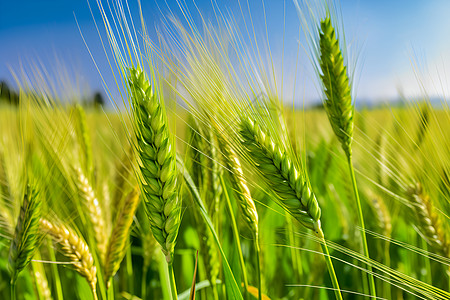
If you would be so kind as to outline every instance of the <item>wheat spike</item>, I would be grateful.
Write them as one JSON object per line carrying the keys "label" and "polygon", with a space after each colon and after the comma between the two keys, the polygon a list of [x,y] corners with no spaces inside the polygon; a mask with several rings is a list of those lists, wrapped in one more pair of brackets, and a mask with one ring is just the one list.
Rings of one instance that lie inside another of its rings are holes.
{"label": "wheat spike", "polygon": [[139,203],[139,192],[137,187],[131,191],[123,202],[121,206],[118,210],[118,214],[114,223],[114,227],[109,240],[106,255],[104,270],[104,280],[109,288],[110,278],[116,273],[125,254],[126,244],[130,233],[134,215]]}
{"label": "wheat spike", "polygon": [[206,199],[210,200],[209,207],[209,213],[214,222],[217,224],[219,215],[218,214],[220,207],[221,198],[223,193],[223,189],[220,180],[221,175],[222,177],[222,169],[219,162],[220,158],[218,154],[217,143],[215,136],[213,133],[212,128],[208,127],[207,134],[207,154],[209,157],[208,161],[209,177],[207,183],[206,192],[207,194]]}
{"label": "wheat spike", "polygon": [[10,209],[6,209],[8,201],[10,201],[12,198],[9,181],[7,175],[7,173],[4,153],[1,147],[0,149],[0,203],[3,208],[0,211],[0,234],[4,233],[5,235],[12,236],[13,232],[14,224],[14,219],[12,213]]}
{"label": "wheat spike", "polygon": [[253,161],[266,184],[272,189],[279,198],[281,205],[304,226],[316,232],[320,229],[320,219],[321,211],[316,198],[307,182],[295,167],[285,150],[279,147],[263,128],[249,118],[241,119],[240,135],[251,159]]}
{"label": "wheat spike", "polygon": [[43,232],[49,234],[54,240],[56,242],[62,246],[62,252],[70,261],[77,272],[86,279],[95,297],[96,297],[96,285],[97,279],[96,274],[97,272],[92,255],[88,246],[83,239],[76,234],[73,230],[60,223],[56,224],[42,218],[40,220],[40,227]]}
{"label": "wheat spike", "polygon": [[240,161],[237,154],[231,147],[225,139],[220,139],[220,143],[223,154],[226,167],[229,171],[229,177],[238,200],[239,207],[246,223],[252,231],[257,237],[258,234],[258,215],[255,204],[252,197],[245,178]]}
{"label": "wheat spike", "polygon": [[29,186],[28,186],[25,193],[23,203],[20,209],[20,213],[16,225],[13,239],[10,248],[8,262],[8,266],[11,273],[11,284],[15,284],[18,275],[31,261],[37,247],[39,227],[39,221],[41,213],[41,203],[36,190]]}
{"label": "wheat spike", "polygon": [[154,94],[151,86],[143,71],[130,68],[129,83],[132,101],[135,134],[137,142],[137,151],[140,162],[141,178],[141,189],[146,209],[150,222],[150,226],[155,238],[161,246],[169,265],[173,259],[173,252],[181,220],[181,203],[178,198],[177,187],[176,155],[167,123],[167,118],[163,104]]}
{"label": "wheat spike", "polygon": [[98,200],[91,186],[87,177],[82,172],[81,168],[76,168],[77,178],[77,185],[79,190],[80,196],[83,202],[85,208],[87,209],[90,221],[94,232],[98,250],[102,261],[104,260],[104,256],[106,251],[106,246],[107,240],[105,232],[105,225],[102,212],[102,209]]}
{"label": "wheat spike", "polygon": [[344,60],[335,31],[332,25],[330,16],[321,21],[319,34],[320,58],[319,62],[322,74],[320,75],[324,89],[325,98],[324,105],[331,125],[334,132],[341,143],[343,149],[349,158],[352,153],[351,145],[352,141],[354,121],[353,123],[354,109],[352,103],[350,81],[347,72],[347,68],[344,64]]}
{"label": "wheat spike", "polygon": [[444,256],[448,258],[450,257],[450,244],[447,237],[446,231],[439,216],[436,212],[435,208],[428,195],[424,191],[420,183],[417,183],[415,186],[411,186],[408,190],[409,198],[413,206],[412,206],[418,222],[419,228],[423,236],[433,248]]}

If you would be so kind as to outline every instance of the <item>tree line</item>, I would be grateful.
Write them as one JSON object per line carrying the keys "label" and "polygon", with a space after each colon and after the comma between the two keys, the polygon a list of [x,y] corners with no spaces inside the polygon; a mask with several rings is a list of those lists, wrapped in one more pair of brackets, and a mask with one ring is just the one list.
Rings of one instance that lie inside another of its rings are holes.
{"label": "tree line", "polygon": [[[7,104],[11,105],[16,106],[20,103],[20,99],[19,92],[12,88],[4,81],[0,81],[0,104]],[[103,96],[101,92],[97,91],[89,98],[82,101],[83,105],[87,106],[100,107],[104,107],[105,103]]]}

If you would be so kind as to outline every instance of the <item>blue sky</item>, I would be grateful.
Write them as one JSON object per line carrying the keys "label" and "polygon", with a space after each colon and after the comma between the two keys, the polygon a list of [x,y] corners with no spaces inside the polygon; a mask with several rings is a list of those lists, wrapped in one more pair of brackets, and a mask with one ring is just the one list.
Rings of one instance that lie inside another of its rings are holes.
{"label": "blue sky", "polygon": [[[420,84],[415,75],[413,65],[418,64],[418,75],[430,97],[449,93],[445,70],[450,68],[450,19],[448,15],[450,8],[450,1],[442,0],[421,1],[417,0],[403,1],[384,0],[374,1],[352,0],[341,0],[347,42],[357,45],[360,52],[357,82],[357,94],[359,99],[382,100],[397,98],[399,91],[409,97],[421,95]],[[71,73],[79,75],[81,81],[90,86],[92,90],[102,89],[100,77],[84,44],[75,22],[74,13],[106,81],[111,79],[87,3],[83,0],[35,1],[26,0],[18,1],[0,0],[0,78],[13,82],[9,68],[17,70],[21,64],[26,66],[39,60],[51,73],[53,68],[57,68],[55,57],[62,60]],[[282,30],[284,10],[283,1],[275,0],[264,0],[268,20],[269,40],[276,60],[281,58]],[[294,61],[297,53],[299,22],[292,0],[285,0],[286,13],[285,62]],[[314,76],[304,51],[300,51],[299,81],[295,83],[308,99],[317,99],[317,94],[312,82]],[[154,0],[142,0],[144,13],[150,33],[160,22],[161,15]],[[260,0],[249,0],[257,31],[262,34],[264,26]],[[212,16],[210,0],[197,0],[196,3],[206,17]],[[230,0],[220,4],[221,8],[238,14],[238,0]],[[176,14],[177,8],[175,1],[167,1]],[[163,13],[167,13],[167,7],[161,3]],[[96,2],[91,1],[92,8],[96,11]],[[136,7],[134,0],[129,0],[132,7]],[[192,7],[192,0],[185,0]],[[286,87],[292,89],[293,83]],[[245,0],[241,0],[242,4],[246,5]]]}

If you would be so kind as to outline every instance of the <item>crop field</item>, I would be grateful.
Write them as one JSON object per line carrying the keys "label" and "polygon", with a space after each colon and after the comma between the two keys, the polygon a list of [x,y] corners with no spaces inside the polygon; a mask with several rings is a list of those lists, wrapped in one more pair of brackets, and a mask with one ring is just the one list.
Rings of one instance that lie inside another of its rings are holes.
{"label": "crop field", "polygon": [[[236,24],[222,20],[213,28],[206,19],[196,25],[188,16],[182,21],[172,18],[156,43],[149,38],[143,15],[130,13],[122,1],[112,0],[110,8],[93,5],[104,18],[99,30],[111,68],[100,72],[113,72],[116,83],[106,87],[112,109],[83,105],[79,98],[64,102],[53,87],[55,83],[38,67],[33,74],[18,76],[17,104],[0,104],[0,299],[130,299],[265,299],[450,299],[450,113],[446,100],[436,104],[427,98],[370,108],[355,105],[352,72],[347,55],[337,4],[327,0],[308,5],[295,1],[303,25],[323,104],[314,108],[294,108],[284,99],[266,56],[249,54],[257,44],[246,44]],[[120,97],[115,99],[111,89],[118,89]]]}

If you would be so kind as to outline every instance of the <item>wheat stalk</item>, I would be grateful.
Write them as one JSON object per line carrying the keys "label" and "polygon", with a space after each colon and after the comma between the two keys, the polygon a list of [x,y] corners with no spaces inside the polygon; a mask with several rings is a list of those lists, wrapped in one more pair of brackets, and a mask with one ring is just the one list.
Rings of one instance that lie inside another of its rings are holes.
{"label": "wheat stalk", "polygon": [[62,246],[62,252],[70,261],[77,272],[86,279],[93,293],[95,299],[97,299],[96,292],[97,277],[96,276],[97,272],[92,255],[88,246],[85,241],[70,228],[60,223],[55,224],[45,219],[41,218],[39,223],[42,231],[50,235],[54,240],[56,242]]}
{"label": "wheat stalk", "polygon": [[29,186],[28,186],[26,190],[16,225],[13,239],[10,248],[8,262],[8,266],[11,273],[11,285],[14,286],[18,275],[31,261],[37,247],[39,226],[39,220],[41,213],[41,202],[35,189]]}
{"label": "wheat stalk", "polygon": [[129,76],[129,83],[133,107],[133,116],[138,155],[140,162],[141,178],[141,190],[150,222],[150,226],[155,238],[161,246],[169,265],[173,260],[173,253],[180,224],[181,214],[181,203],[178,198],[177,191],[177,176],[175,151],[168,128],[164,106],[154,93],[144,72],[136,69],[130,69]]}
{"label": "wheat stalk", "polygon": [[[341,51],[338,38],[332,24],[330,16],[329,15],[320,22],[319,41],[319,63],[321,71],[320,77],[323,87],[324,97],[324,106],[333,131],[338,138],[347,157],[348,164],[357,206],[358,217],[362,231],[362,242],[364,255],[369,258],[369,253],[366,236],[364,219],[358,192],[352,159],[352,150],[351,146],[353,137],[354,117],[354,107],[352,103],[350,79],[348,75],[347,68],[344,63],[344,58]],[[375,297],[376,293],[375,282],[372,274],[372,267],[368,266],[369,273],[368,274],[371,296]]]}
{"label": "wheat stalk", "polygon": [[108,288],[110,284],[110,278],[116,273],[125,254],[126,250],[126,244],[130,233],[134,215],[139,204],[139,192],[137,188],[134,188],[128,195],[118,210],[118,212],[108,244],[106,255],[104,270],[104,279]]}

